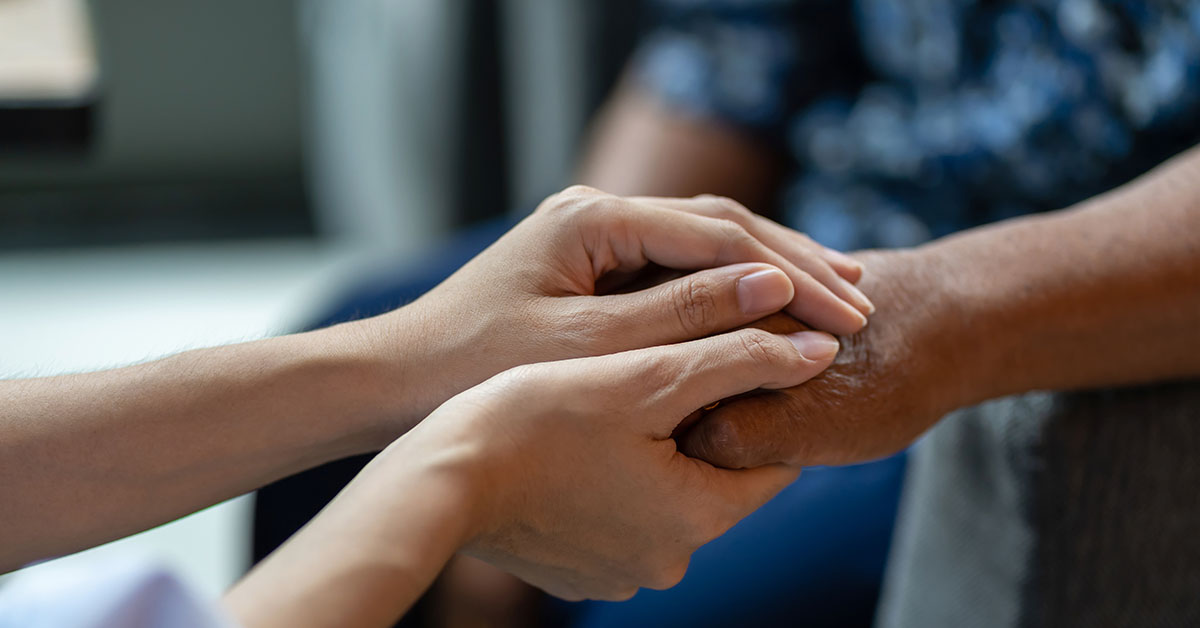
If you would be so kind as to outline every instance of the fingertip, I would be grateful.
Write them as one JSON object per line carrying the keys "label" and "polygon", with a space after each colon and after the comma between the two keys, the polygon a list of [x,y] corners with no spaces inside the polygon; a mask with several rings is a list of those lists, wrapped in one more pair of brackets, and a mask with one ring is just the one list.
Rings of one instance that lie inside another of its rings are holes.
{"label": "fingertip", "polygon": [[857,283],[861,278],[866,267],[859,261],[852,257],[834,249],[822,246],[823,251],[823,256],[830,265],[844,278],[853,283]]}
{"label": "fingertip", "polygon": [[838,335],[850,335],[861,331],[868,323],[867,315],[848,300],[838,295],[828,286],[818,281],[810,275],[802,274],[795,280],[796,296],[787,308],[789,314],[814,328]]}
{"label": "fingertip", "polygon": [[840,332],[835,329],[830,329],[829,332],[841,335],[848,335],[857,333],[863,329],[868,325],[869,320],[867,316],[858,310],[853,309],[847,319],[850,323],[848,332]]}
{"label": "fingertip", "polygon": [[849,281],[843,279],[842,286],[843,290],[849,295],[853,306],[866,316],[872,315],[876,311],[876,307],[873,303],[862,291]]}
{"label": "fingertip", "polygon": [[788,309],[789,314],[817,329],[841,336],[855,334],[862,330],[868,323],[868,317],[848,303],[835,296],[831,295],[822,299],[824,307],[814,307],[812,301],[806,301],[801,298],[797,298]]}
{"label": "fingertip", "polygon": [[795,290],[791,280],[783,271],[773,266],[763,265],[759,269],[739,277],[736,283],[735,291],[740,310],[748,316],[759,316],[775,312],[787,306],[794,298]]}
{"label": "fingertip", "polygon": [[840,344],[835,337],[827,333],[815,331],[802,331],[786,335],[786,337],[804,359],[813,362],[832,362],[840,349]]}

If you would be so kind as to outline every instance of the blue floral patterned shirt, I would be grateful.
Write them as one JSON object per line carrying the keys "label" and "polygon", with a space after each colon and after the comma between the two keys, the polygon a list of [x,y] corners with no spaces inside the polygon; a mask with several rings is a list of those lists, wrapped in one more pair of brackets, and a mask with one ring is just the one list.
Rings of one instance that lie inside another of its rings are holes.
{"label": "blue floral patterned shirt", "polygon": [[796,171],[781,200],[790,224],[839,249],[910,245],[963,228],[1024,213],[1061,208],[1114,187],[1200,141],[1200,0],[1145,2],[1109,0],[657,0],[661,23],[641,48],[636,61],[640,81],[674,106],[743,126],[786,154]]}

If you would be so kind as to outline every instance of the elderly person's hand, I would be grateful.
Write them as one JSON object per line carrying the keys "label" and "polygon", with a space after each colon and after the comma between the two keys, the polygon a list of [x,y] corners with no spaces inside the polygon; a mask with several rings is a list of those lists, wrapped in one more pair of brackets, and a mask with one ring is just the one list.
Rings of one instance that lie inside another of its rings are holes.
{"label": "elderly person's hand", "polygon": [[[392,382],[414,382],[413,390],[397,391],[406,414],[392,418],[396,436],[447,398],[508,368],[525,363],[598,355],[697,338],[746,324],[780,309],[818,329],[846,335],[862,328],[874,306],[852,285],[862,272],[859,263],[748,211],[728,199],[704,196],[693,199],[621,198],[583,187],[573,187],[546,200],[537,211],[439,286],[413,304],[394,313],[358,324],[358,330],[374,330],[375,347],[390,347],[403,342],[408,356],[420,355],[423,362],[387,379]],[[643,271],[664,268],[698,272],[642,290],[618,293]],[[438,378],[422,377],[435,370]]]}
{"label": "elderly person's hand", "polygon": [[[862,289],[880,306],[869,328],[843,339],[838,360],[815,380],[793,389],[749,395],[716,408],[680,438],[682,450],[724,467],[739,468],[783,461],[801,464],[851,463],[887,455],[905,447],[949,411],[987,400],[1032,390],[1070,390],[1157,382],[1200,376],[1200,219],[1200,150],[1193,150],[1127,185],[1066,210],[1012,220],[963,232],[913,249],[862,254]],[[777,316],[760,324],[775,332],[799,329],[796,322]]]}
{"label": "elderly person's hand", "polygon": [[[699,420],[680,439],[680,450],[725,468],[747,468],[778,462],[806,465],[854,463],[882,457],[903,449],[947,412],[972,400],[969,383],[973,375],[964,368],[970,361],[961,357],[973,347],[962,344],[964,323],[941,283],[945,275],[929,264],[931,258],[907,250],[860,255],[866,267],[861,286],[879,306],[871,325],[859,333],[843,338],[839,358],[825,371],[807,383],[789,389],[756,392],[726,401]],[[806,328],[789,316],[773,315],[753,325],[775,333],[790,333]]]}
{"label": "elderly person's hand", "polygon": [[[0,483],[5,503],[24,516],[0,520],[0,570],[104,542],[175,518],[295,472],[347,456],[383,449],[449,398],[505,370],[521,364],[599,355],[694,339],[735,328],[783,308],[819,328],[847,334],[862,327],[870,305],[850,283],[861,271],[856,263],[779,226],[752,218],[747,211],[724,199],[622,199],[585,188],[573,188],[548,199],[539,210],[418,302],[381,316],[295,335],[194,351],[116,370],[0,383]],[[638,291],[628,290],[638,273],[668,268],[696,273]]]}

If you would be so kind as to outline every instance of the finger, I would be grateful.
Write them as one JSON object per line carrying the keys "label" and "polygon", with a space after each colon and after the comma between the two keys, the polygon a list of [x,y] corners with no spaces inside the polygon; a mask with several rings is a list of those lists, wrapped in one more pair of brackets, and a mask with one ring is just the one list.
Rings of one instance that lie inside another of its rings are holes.
{"label": "finger", "polygon": [[[614,241],[611,254],[614,258],[604,270],[636,267],[651,262],[676,269],[695,269],[747,262],[760,262],[773,265],[785,272],[792,281],[795,292],[792,302],[787,306],[788,313],[818,328],[838,334],[853,334],[867,323],[866,316],[853,305],[837,295],[825,285],[780,254],[759,241],[737,223],[651,205],[637,204],[630,207],[624,221],[633,237],[628,242]],[[849,284],[838,277],[837,282]],[[833,275],[826,264],[825,271]]]}
{"label": "finger", "polygon": [[741,469],[776,463],[811,464],[815,462],[809,454],[817,443],[826,439],[816,431],[807,430],[801,417],[795,415],[795,410],[783,391],[737,399],[736,403],[723,405],[708,413],[689,430],[677,437],[679,451],[724,469]]}
{"label": "finger", "polygon": [[863,265],[849,256],[818,244],[807,236],[754,213],[732,199],[710,195],[702,195],[691,198],[638,197],[634,200],[708,217],[730,220],[742,226],[766,245],[787,257],[803,270],[810,273],[841,297],[851,302],[863,312],[869,314],[875,310],[869,299],[852,285],[862,277]]}
{"label": "finger", "polygon": [[785,257],[801,270],[807,272],[841,298],[853,305],[863,313],[868,315],[874,312],[874,304],[853,284],[862,277],[863,265],[846,255],[818,244],[807,236],[756,214],[731,199],[708,195],[684,199],[678,198],[638,197],[632,200],[702,216],[733,221],[741,226],[762,243]]}
{"label": "finger", "polygon": [[[788,276],[778,268],[765,264],[750,263],[733,265],[701,271],[636,292],[593,298],[580,296],[579,301],[588,307],[628,314],[620,319],[593,317],[614,326],[611,330],[599,329],[595,333],[621,342],[616,351],[673,343],[703,337],[747,324],[780,310],[793,300],[794,289]],[[640,322],[634,326],[627,324],[631,319]]]}
{"label": "finger", "polygon": [[764,505],[797,479],[801,471],[799,466],[783,464],[770,464],[758,467],[732,470],[713,467],[706,486],[724,497],[729,508],[729,514],[732,520],[731,526]]}
{"label": "finger", "polygon": [[823,371],[833,361],[839,346],[836,339],[825,333],[808,331],[785,335],[777,335],[757,329],[748,328],[699,340],[582,360],[578,363],[599,369],[589,375],[592,381],[603,382],[606,391],[614,388],[625,393],[627,404],[641,411],[628,413],[632,417],[651,417],[645,427],[649,435],[662,439],[670,437],[679,421],[696,409],[728,397],[761,388],[788,388],[804,382]]}
{"label": "finger", "polygon": [[[822,255],[837,272],[840,276],[853,283],[857,283],[861,280],[864,270],[863,264],[857,260],[842,252],[829,247],[818,244],[816,246],[820,246]],[[787,228],[780,225],[781,228]]]}
{"label": "finger", "polygon": [[802,469],[797,465],[773,464],[743,469],[725,469],[715,467],[706,462],[679,453],[677,462],[685,474],[695,475],[684,484],[697,492],[693,498],[714,505],[722,505],[713,529],[706,531],[707,538],[697,540],[703,543],[722,534],[738,522],[765,504],[797,479]]}

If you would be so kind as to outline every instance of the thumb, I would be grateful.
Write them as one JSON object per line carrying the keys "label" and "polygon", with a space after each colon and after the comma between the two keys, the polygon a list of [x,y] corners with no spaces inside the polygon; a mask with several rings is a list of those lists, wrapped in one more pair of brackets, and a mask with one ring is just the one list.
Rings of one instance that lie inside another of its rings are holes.
{"label": "thumb", "polygon": [[[792,301],[794,294],[793,284],[784,272],[772,265],[760,263],[742,263],[697,272],[633,293],[596,297],[595,306],[608,311],[625,312],[622,328],[608,336],[622,339],[620,350],[674,343],[699,338],[745,325],[780,310]],[[631,319],[639,323],[633,326],[626,324]]]}
{"label": "thumb", "polygon": [[683,418],[697,409],[728,397],[760,388],[785,388],[798,385],[820,373],[832,363],[839,346],[835,338],[822,332],[806,331],[788,335],[777,335],[758,329],[748,328],[695,341],[640,350],[591,359],[607,361],[612,368],[610,381],[623,381],[621,388],[627,395],[634,391],[634,404],[641,404],[643,412],[635,413],[654,417],[654,424],[646,426],[653,436],[665,438],[670,436]]}

